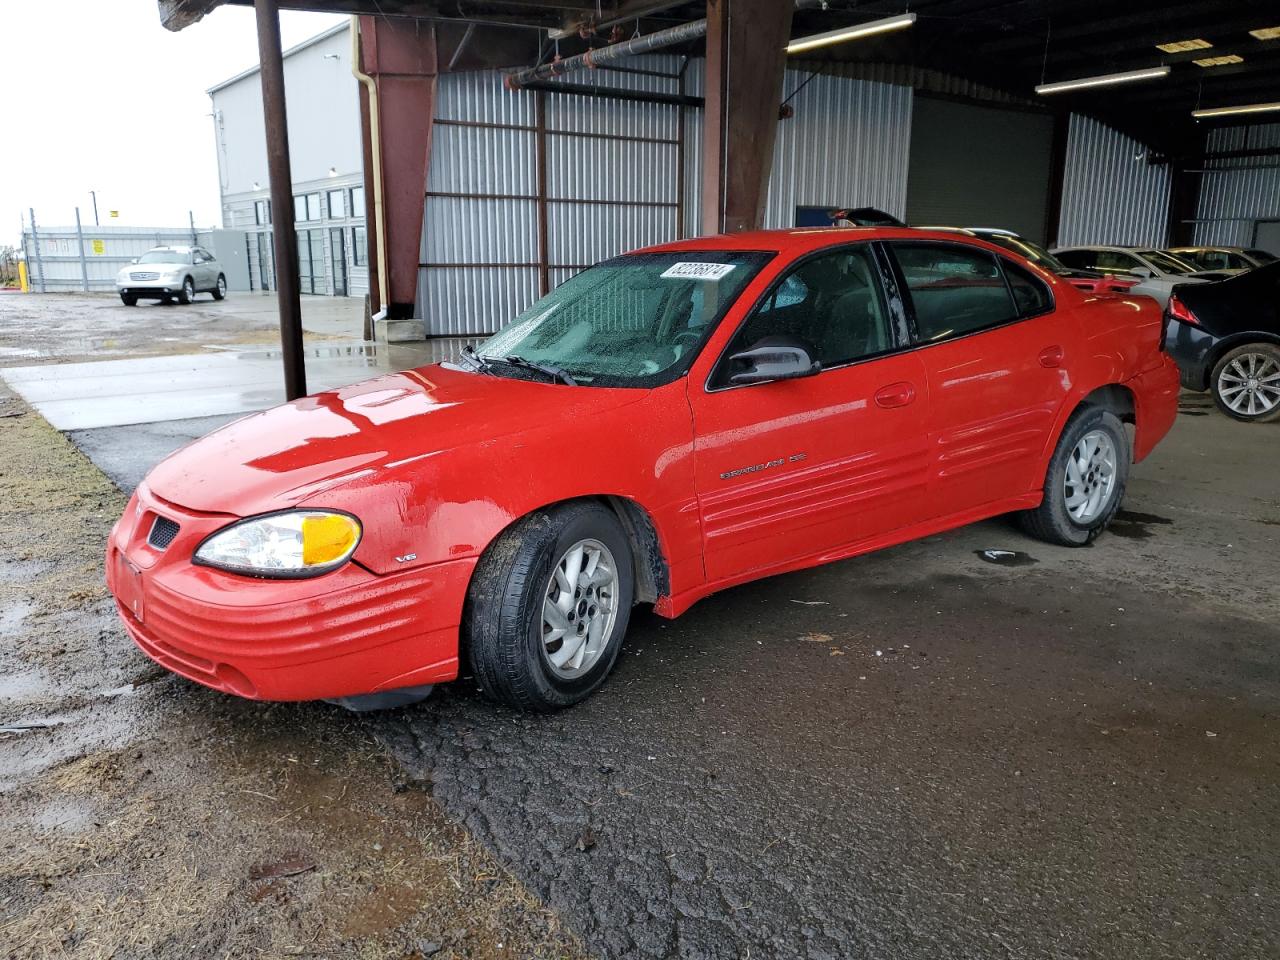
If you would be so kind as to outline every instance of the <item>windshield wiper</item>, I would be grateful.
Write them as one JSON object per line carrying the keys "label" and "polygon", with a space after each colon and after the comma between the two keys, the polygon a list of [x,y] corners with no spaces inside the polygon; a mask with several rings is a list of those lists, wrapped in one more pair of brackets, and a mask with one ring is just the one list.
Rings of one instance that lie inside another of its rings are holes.
{"label": "windshield wiper", "polygon": [[460,356],[470,363],[473,369],[482,374],[492,374],[488,359],[483,356],[478,354],[471,343],[464,345],[461,351]]}
{"label": "windshield wiper", "polygon": [[550,377],[555,381],[572,386],[578,385],[577,379],[561,368],[548,364],[532,361],[517,355],[511,355],[504,358],[497,358],[513,366],[532,370],[542,373]]}

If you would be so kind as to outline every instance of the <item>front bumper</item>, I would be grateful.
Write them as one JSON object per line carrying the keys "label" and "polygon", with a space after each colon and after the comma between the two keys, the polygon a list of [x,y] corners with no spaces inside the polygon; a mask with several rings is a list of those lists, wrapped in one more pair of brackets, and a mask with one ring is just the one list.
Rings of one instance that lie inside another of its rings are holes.
{"label": "front bumper", "polygon": [[1207,390],[1210,372],[1209,359],[1219,339],[1201,328],[1169,317],[1165,333],[1164,349],[1175,361],[1179,369],[1182,386],[1190,390],[1201,392]]}
{"label": "front bumper", "polygon": [[182,278],[172,281],[136,281],[122,282],[117,279],[116,286],[117,292],[121,295],[131,295],[143,298],[156,297],[177,296],[182,290]]}
{"label": "front bumper", "polygon": [[[204,537],[235,518],[187,512],[154,496],[143,484],[109,538],[106,560],[107,583],[127,632],[144,653],[169,670],[223,692],[259,700],[311,700],[354,696],[454,680],[458,667],[458,623],[474,560],[453,561],[386,576],[375,575],[353,563],[311,580],[272,580],[243,577],[192,564],[189,557]],[[157,516],[178,524],[178,533],[167,546],[160,549],[148,542]]]}

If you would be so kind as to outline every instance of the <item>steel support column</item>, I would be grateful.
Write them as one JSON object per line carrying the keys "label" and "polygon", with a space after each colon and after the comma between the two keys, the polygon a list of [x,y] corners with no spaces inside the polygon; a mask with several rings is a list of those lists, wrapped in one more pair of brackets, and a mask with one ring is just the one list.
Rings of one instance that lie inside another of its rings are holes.
{"label": "steel support column", "polygon": [[[1167,237],[1169,246],[1185,246],[1194,243],[1194,221],[1197,216],[1200,191],[1203,175],[1193,158],[1185,155],[1173,157],[1170,167]],[[1203,142],[1200,146],[1203,153]]]}
{"label": "steel support column", "polygon": [[387,254],[387,289],[379,292],[389,319],[412,318],[414,311],[436,84],[438,69],[435,30],[431,23],[421,20],[362,16],[360,25],[363,71],[373,78],[377,88],[385,234],[383,247]]}
{"label": "steel support column", "polygon": [[255,0],[255,5],[272,211],[277,298],[280,323],[286,399],[292,400],[307,394],[300,303],[299,267],[288,140],[284,77],[277,0]]}
{"label": "steel support column", "polygon": [[761,226],[773,154],[785,66],[785,48],[789,35],[794,4],[775,0],[707,0],[707,11],[702,230],[704,234],[754,229]]}

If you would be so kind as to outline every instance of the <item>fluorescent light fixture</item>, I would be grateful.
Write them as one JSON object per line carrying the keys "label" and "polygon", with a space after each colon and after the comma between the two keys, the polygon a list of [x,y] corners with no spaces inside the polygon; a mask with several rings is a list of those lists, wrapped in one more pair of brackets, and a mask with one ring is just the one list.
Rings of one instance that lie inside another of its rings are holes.
{"label": "fluorescent light fixture", "polygon": [[1270,102],[1236,106],[1192,110],[1192,114],[1196,119],[1214,117],[1280,111],[1280,102]]}
{"label": "fluorescent light fixture", "polygon": [[1064,92],[1079,89],[1113,85],[1130,82],[1161,78],[1167,76],[1171,69],[1167,64],[1163,66],[1097,76],[1038,85],[1035,89],[1036,93],[1041,95]]}
{"label": "fluorescent light fixture", "polygon": [[1250,35],[1260,40],[1265,40],[1280,39],[1280,26],[1274,27],[1262,28],[1249,31]]}
{"label": "fluorescent light fixture", "polygon": [[1213,44],[1203,39],[1198,38],[1187,40],[1156,44],[1156,48],[1167,53],[1178,53],[1211,48]]}
{"label": "fluorescent light fixture", "polygon": [[787,53],[792,54],[906,28],[912,26],[916,20],[916,14],[912,12],[842,28],[793,40],[785,48]]}
{"label": "fluorescent light fixture", "polygon": [[1193,60],[1193,63],[1204,68],[1236,64],[1244,62],[1244,58],[1238,55],[1232,54]]}

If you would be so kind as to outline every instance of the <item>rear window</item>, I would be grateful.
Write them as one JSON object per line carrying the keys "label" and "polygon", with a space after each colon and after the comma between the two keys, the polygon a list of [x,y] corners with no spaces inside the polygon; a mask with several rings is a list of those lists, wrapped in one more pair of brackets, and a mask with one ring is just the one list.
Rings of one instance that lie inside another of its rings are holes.
{"label": "rear window", "polygon": [[902,272],[915,314],[919,338],[926,342],[940,341],[1002,324],[1017,318],[1019,314],[995,256],[979,249],[957,245],[934,243],[899,243],[890,245]]}
{"label": "rear window", "polygon": [[1014,263],[1004,260],[1002,264],[1020,316],[1025,317],[1033,316],[1047,311],[1053,307],[1052,297],[1046,284],[1029,271]]}

